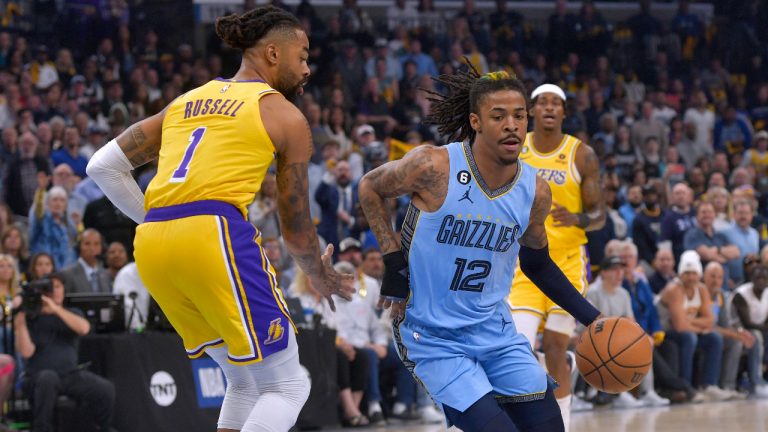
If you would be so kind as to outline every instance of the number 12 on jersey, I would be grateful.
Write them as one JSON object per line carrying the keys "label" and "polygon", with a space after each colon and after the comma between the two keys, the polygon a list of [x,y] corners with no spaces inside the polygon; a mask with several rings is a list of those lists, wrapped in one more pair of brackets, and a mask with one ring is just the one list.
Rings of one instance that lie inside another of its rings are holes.
{"label": "number 12 on jersey", "polygon": [[181,162],[177,169],[174,171],[170,180],[171,183],[181,183],[185,181],[187,177],[189,164],[190,164],[194,155],[196,149],[200,143],[207,129],[206,127],[199,127],[192,132],[189,138],[189,143],[185,151]]}
{"label": "number 12 on jersey", "polygon": [[[452,291],[463,291],[480,292],[484,289],[485,282],[474,282],[489,276],[491,269],[491,264],[489,261],[481,260],[468,261],[463,258],[456,258],[455,263],[457,267],[453,277],[450,289]],[[465,275],[465,270],[471,271],[478,270],[480,272]]]}

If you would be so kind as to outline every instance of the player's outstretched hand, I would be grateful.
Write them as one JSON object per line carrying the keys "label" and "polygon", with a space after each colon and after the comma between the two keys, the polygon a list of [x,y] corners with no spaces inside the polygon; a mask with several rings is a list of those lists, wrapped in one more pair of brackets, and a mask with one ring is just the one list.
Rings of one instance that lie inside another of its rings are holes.
{"label": "player's outstretched hand", "polygon": [[332,257],[334,248],[332,244],[328,244],[325,251],[321,257],[323,265],[323,273],[321,277],[313,281],[313,287],[327,299],[332,310],[336,311],[332,295],[337,295],[347,300],[351,300],[352,296],[355,292],[354,283],[355,278],[354,274],[340,274],[333,268],[332,261]]}
{"label": "player's outstretched hand", "polygon": [[553,219],[553,226],[558,227],[564,227],[575,226],[579,224],[579,219],[577,215],[570,212],[565,207],[560,205],[556,203],[553,203],[553,207],[550,213]]}

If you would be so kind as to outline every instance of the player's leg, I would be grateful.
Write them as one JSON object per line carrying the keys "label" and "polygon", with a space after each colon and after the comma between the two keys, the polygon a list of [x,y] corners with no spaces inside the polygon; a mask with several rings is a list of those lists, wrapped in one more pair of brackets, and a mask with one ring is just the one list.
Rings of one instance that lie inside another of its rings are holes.
{"label": "player's leg", "polygon": [[524,402],[516,402],[502,403],[501,405],[518,428],[523,431],[530,432],[560,432],[565,431],[560,408],[555,398],[552,386],[549,386],[543,399]]}
{"label": "player's leg", "polygon": [[572,335],[575,329],[575,319],[569,315],[553,313],[548,316],[542,339],[542,351],[544,352],[547,371],[558,382],[559,387],[553,391],[561,410],[563,420],[566,425],[565,430],[568,430],[568,423],[570,419],[571,391],[571,371],[569,370],[566,352]]}
{"label": "player's leg", "polygon": [[208,349],[208,353],[222,367],[228,382],[227,389],[219,420],[219,429],[240,430],[244,432],[284,432],[291,428],[295,423],[299,413],[309,395],[310,383],[300,364],[295,335],[291,331],[288,336],[288,348],[271,355],[260,362],[239,366],[231,364],[228,360],[228,350],[224,347]]}
{"label": "player's leg", "polygon": [[[576,321],[561,308],[547,298],[546,303],[546,309],[547,316],[542,339],[542,350],[545,355],[548,373],[558,382],[559,387],[554,390],[554,394],[561,409],[565,430],[569,431],[571,404],[572,398],[571,394],[572,388],[571,372],[566,352],[572,336],[576,327]],[[568,279],[582,295],[586,294],[590,269],[588,255],[585,246],[579,246],[574,248],[550,250],[551,257]]]}
{"label": "player's leg", "polygon": [[465,432],[516,432],[520,430],[501,407],[491,392],[483,396],[464,411],[460,411],[447,405],[443,405],[445,414],[449,422]]}

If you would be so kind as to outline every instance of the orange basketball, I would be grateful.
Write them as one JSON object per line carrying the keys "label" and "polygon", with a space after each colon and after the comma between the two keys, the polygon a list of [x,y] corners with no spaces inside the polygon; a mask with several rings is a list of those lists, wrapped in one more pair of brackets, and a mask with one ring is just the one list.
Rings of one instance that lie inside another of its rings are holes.
{"label": "orange basketball", "polygon": [[597,389],[609,393],[620,393],[631,389],[640,384],[652,365],[652,344],[648,336],[642,328],[632,320],[621,317],[611,317],[595,321],[580,335],[576,348],[576,362],[578,370],[587,382]]}

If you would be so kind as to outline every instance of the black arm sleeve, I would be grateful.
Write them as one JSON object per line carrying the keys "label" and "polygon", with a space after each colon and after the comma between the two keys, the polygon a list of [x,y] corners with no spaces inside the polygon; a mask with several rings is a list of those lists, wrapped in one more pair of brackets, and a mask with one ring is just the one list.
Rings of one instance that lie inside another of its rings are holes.
{"label": "black arm sleeve", "polygon": [[519,261],[521,270],[544,294],[573,316],[578,321],[588,327],[601,313],[586,300],[566,277],[561,270],[551,259],[547,246],[541,249],[533,249],[522,245],[519,254]]}

